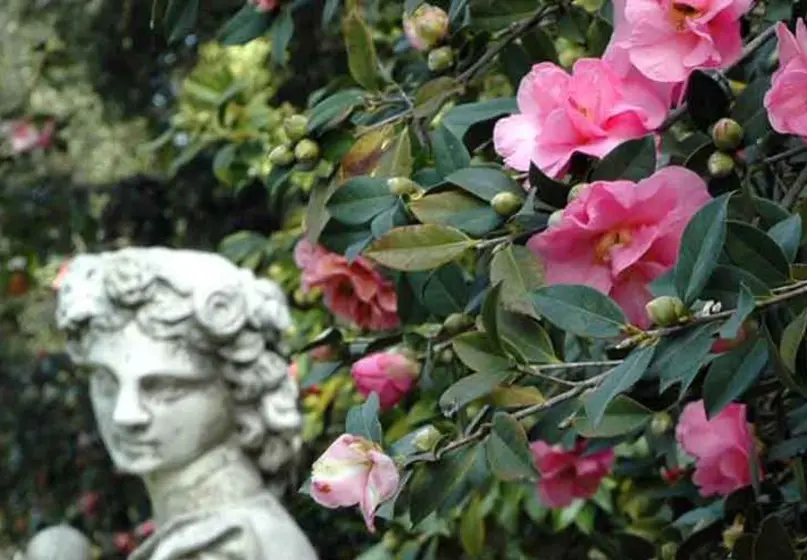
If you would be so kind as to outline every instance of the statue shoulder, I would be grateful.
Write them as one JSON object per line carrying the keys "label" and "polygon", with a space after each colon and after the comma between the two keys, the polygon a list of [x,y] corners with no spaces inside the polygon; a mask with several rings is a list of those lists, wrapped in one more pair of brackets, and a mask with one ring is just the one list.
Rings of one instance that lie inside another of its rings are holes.
{"label": "statue shoulder", "polygon": [[175,520],[159,530],[130,556],[130,560],[223,560],[235,558],[246,560],[317,560],[317,555],[305,535],[291,517],[272,495],[267,492],[241,503],[213,512],[188,516]]}

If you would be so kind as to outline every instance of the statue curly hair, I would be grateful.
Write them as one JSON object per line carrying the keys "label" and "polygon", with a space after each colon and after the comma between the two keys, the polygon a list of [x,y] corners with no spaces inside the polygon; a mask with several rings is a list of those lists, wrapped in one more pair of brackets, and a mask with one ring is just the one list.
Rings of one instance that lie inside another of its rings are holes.
{"label": "statue curly hair", "polygon": [[298,389],[289,372],[280,335],[292,324],[285,296],[278,286],[269,280],[256,278],[250,270],[240,269],[217,254],[159,248],[126,248],[114,252],[79,255],[71,262],[59,284],[56,318],[58,328],[66,333],[68,352],[76,364],[82,365],[89,347],[99,338],[134,321],[145,334],[157,340],[175,341],[212,362],[222,377],[232,398],[238,441],[243,451],[257,463],[270,489],[276,493],[282,492],[287,473],[301,445],[301,417],[298,407]]}

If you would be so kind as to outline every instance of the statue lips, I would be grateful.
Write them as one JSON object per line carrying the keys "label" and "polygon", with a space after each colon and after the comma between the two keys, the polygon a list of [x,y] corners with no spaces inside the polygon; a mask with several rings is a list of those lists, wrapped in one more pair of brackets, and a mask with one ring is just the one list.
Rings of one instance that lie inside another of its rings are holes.
{"label": "statue lips", "polygon": [[126,454],[131,456],[142,455],[155,451],[157,447],[157,443],[153,441],[149,441],[126,439],[117,436],[116,447]]}

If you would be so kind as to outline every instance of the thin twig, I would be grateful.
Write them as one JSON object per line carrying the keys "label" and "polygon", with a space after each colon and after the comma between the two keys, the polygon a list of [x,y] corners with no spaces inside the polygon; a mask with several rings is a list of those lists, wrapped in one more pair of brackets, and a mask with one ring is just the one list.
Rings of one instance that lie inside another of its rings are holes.
{"label": "thin twig", "polygon": [[767,164],[773,164],[778,162],[803,153],[807,152],[807,144],[805,144],[785,151],[781,153],[775,155],[764,159],[763,162]]}
{"label": "thin twig", "polygon": [[798,200],[807,184],[807,165],[800,172],[788,191],[786,192],[781,201],[781,205],[788,209],[792,209],[792,207]]}

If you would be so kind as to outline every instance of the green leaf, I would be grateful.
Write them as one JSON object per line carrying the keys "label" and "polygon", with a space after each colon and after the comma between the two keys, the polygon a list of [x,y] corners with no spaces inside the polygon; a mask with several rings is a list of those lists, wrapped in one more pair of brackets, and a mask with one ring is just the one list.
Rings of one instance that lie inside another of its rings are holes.
{"label": "green leaf", "polygon": [[728,353],[720,356],[713,361],[705,378],[703,388],[703,394],[707,416],[711,418],[717,415],[726,406],[731,402],[742,395],[757,379],[768,361],[768,349],[764,337],[757,337],[755,341],[750,341]]}
{"label": "green leaf", "polygon": [[577,335],[598,338],[607,338],[619,336],[628,322],[621,308],[607,296],[587,286],[579,285],[555,285],[540,288],[531,292],[531,298],[536,310],[559,328]]}
{"label": "green leaf", "polygon": [[459,531],[459,538],[462,546],[467,555],[471,558],[477,558],[481,556],[485,548],[485,532],[484,515],[482,507],[483,502],[479,495],[472,496],[469,504],[464,509],[460,520]]}
{"label": "green leaf", "polygon": [[652,411],[636,401],[624,395],[617,395],[609,404],[606,409],[602,420],[599,426],[594,428],[588,418],[584,416],[574,423],[574,427],[581,436],[588,438],[607,438],[618,437],[638,430],[650,422],[653,415]]}
{"label": "green leaf", "polygon": [[682,236],[678,257],[675,269],[675,284],[678,295],[686,304],[691,304],[701,293],[717,263],[717,257],[720,253],[726,236],[726,226],[727,204],[731,194],[727,194],[713,200],[696,213],[686,226]]}
{"label": "green leaf", "polygon": [[471,167],[458,170],[447,176],[445,180],[458,186],[484,200],[490,202],[499,192],[510,192],[523,199],[525,195],[523,189],[509,176],[500,170],[488,167]]}
{"label": "green leaf", "polygon": [[447,112],[442,119],[442,124],[458,138],[462,139],[470,127],[478,123],[489,121],[495,118],[517,112],[518,108],[514,98],[498,98],[491,100],[468,104],[458,105]]}
{"label": "green leaf", "polygon": [[374,239],[379,239],[385,234],[396,227],[403,226],[409,223],[408,217],[403,203],[399,200],[390,208],[380,213],[371,220],[370,228]]}
{"label": "green leaf", "polygon": [[753,311],[755,307],[755,301],[754,296],[744,284],[741,284],[739,297],[737,306],[734,312],[728,320],[724,323],[719,332],[720,338],[732,339],[737,336],[742,325],[745,320]]}
{"label": "green leaf", "polygon": [[559,361],[555,354],[550,336],[537,320],[532,317],[519,313],[509,311],[501,308],[498,315],[500,337],[508,343],[507,350],[514,353],[514,357],[523,363],[540,364],[558,363]]}
{"label": "green leaf", "polygon": [[381,425],[378,419],[379,403],[379,396],[373,391],[364,403],[351,407],[347,415],[345,428],[347,433],[363,437],[378,444],[382,444],[383,434]]}
{"label": "green leaf", "polygon": [[506,370],[510,367],[510,361],[499,348],[497,344],[486,333],[476,332],[469,332],[455,336],[452,341],[453,349],[461,361],[472,370],[485,373],[493,373]]}
{"label": "green leaf", "polygon": [[792,372],[796,372],[796,361],[799,349],[805,337],[805,332],[807,329],[807,309],[805,309],[784,329],[780,343],[779,352],[784,365]]}
{"label": "green leaf", "polygon": [[332,218],[346,225],[359,225],[369,222],[376,216],[382,212],[393,208],[399,199],[391,193],[385,179],[369,177],[356,177],[339,186],[328,200],[326,206],[328,212]]}
{"label": "green leaf", "polygon": [[352,77],[359,85],[368,90],[376,90],[380,83],[378,70],[379,64],[371,31],[364,19],[359,9],[352,9],[344,16],[342,24],[343,35],[347,52],[349,70]]}
{"label": "green leaf", "polygon": [[391,230],[380,239],[374,241],[364,254],[382,265],[393,269],[408,271],[428,270],[454,260],[466,250],[474,246],[477,242],[456,229],[441,225],[426,224],[399,227]]}
{"label": "green leaf", "polygon": [[755,297],[762,297],[771,295],[770,290],[766,284],[749,272],[731,265],[718,265],[713,272],[699,297],[704,300],[711,299],[719,301],[727,308],[737,307],[741,286],[745,285]]}
{"label": "green leaf", "polygon": [[725,250],[732,264],[753,274],[771,287],[776,287],[788,281],[789,277],[789,264],[787,258],[777,244],[763,231],[743,222],[729,220],[727,235],[725,242]]}
{"label": "green leaf", "polygon": [[691,74],[686,87],[686,96],[687,110],[695,125],[701,130],[707,131],[712,124],[729,113],[730,100],[724,88],[713,78],[704,72],[697,70]]}
{"label": "green leaf", "polygon": [[616,396],[629,390],[635,383],[639,381],[647,370],[652,360],[656,347],[652,346],[632,351],[622,363],[609,372],[602,383],[585,398],[584,403],[587,416],[593,428],[597,429],[601,424],[608,406]]}
{"label": "green leaf", "polygon": [[504,306],[510,309],[522,311],[526,313],[533,313],[533,308],[529,296],[529,292],[545,284],[545,272],[543,264],[527,247],[516,245],[508,245],[494,254],[490,266],[490,283],[501,283],[503,287],[501,300]]}
{"label": "green leaf", "polygon": [[444,317],[456,312],[462,312],[470,299],[470,290],[461,267],[456,263],[449,263],[431,272],[413,273],[411,274],[424,274],[426,278],[419,295],[424,305],[430,312],[439,317]]}
{"label": "green leaf", "polygon": [[384,177],[410,177],[413,169],[413,161],[411,144],[408,127],[404,127],[396,138],[391,148],[385,151],[379,162],[376,171],[376,175]]}
{"label": "green leaf", "polygon": [[257,233],[249,231],[239,231],[224,238],[220,243],[217,251],[236,264],[240,264],[249,259],[254,255],[260,253],[266,248],[268,241],[266,237]]}
{"label": "green leaf", "polygon": [[[770,76],[766,75],[749,83],[736,99],[731,112],[731,118],[744,125],[756,115],[762,108],[764,111],[763,102],[765,93],[770,89],[771,83]],[[751,145],[757,138],[747,138],[747,130],[744,139],[744,145]]]}
{"label": "green leaf", "polygon": [[588,56],[598,57],[603,54],[608,44],[613,32],[613,28],[611,24],[602,18],[594,15],[586,33],[586,42],[588,47],[587,52]]}
{"label": "green leaf", "polygon": [[480,237],[497,228],[504,222],[504,218],[495,212],[489,204],[478,198],[461,191],[446,191],[424,196],[409,203],[409,208],[418,220],[425,224],[437,224],[455,227],[472,236]]}
{"label": "green leaf", "polygon": [[279,65],[284,64],[286,59],[286,51],[294,33],[294,23],[292,15],[292,5],[287,3],[280,11],[278,16],[274,21],[271,27],[272,47],[271,51],[274,62]]}
{"label": "green leaf", "polygon": [[199,0],[169,0],[165,12],[163,22],[168,40],[170,45],[182,39],[194,30],[199,10]]}
{"label": "green leaf", "polygon": [[309,372],[304,378],[300,384],[301,389],[306,389],[322,383],[331,378],[343,365],[341,361],[335,362],[315,362],[313,363]]}
{"label": "green leaf", "polygon": [[347,89],[336,93],[319,102],[312,108],[308,124],[308,132],[316,132],[329,129],[336,126],[347,118],[356,107],[363,104],[365,99],[365,92],[358,89]]}
{"label": "green leaf", "polygon": [[802,236],[802,221],[800,215],[796,214],[791,216],[787,219],[779,222],[769,229],[768,234],[779,246],[790,264],[795,260]]}
{"label": "green leaf", "polygon": [[650,176],[655,172],[656,164],[656,148],[653,134],[642,138],[628,141],[619,145],[602,159],[592,174],[592,181],[605,181],[628,180],[637,182]]}
{"label": "green leaf", "polygon": [[269,28],[272,18],[271,14],[259,12],[255,9],[251,3],[247,3],[223,27],[218,34],[218,41],[227,46],[231,46],[244,44],[264,34]]}
{"label": "green leaf", "polygon": [[498,316],[502,286],[502,284],[495,284],[488,292],[483,303],[481,313],[482,324],[488,337],[493,343],[494,347],[500,352],[504,352],[500,337],[498,325]]}
{"label": "green leaf", "polygon": [[520,423],[511,415],[501,412],[496,412],[493,418],[491,432],[485,444],[485,449],[488,463],[492,472],[498,479],[509,482],[535,479],[537,474],[526,434]]}
{"label": "green leaf", "polygon": [[521,38],[522,45],[530,57],[533,63],[546,62],[558,63],[558,55],[554,43],[551,38],[543,28],[539,27],[535,27],[532,31],[524,34]]}
{"label": "green leaf", "polygon": [[529,176],[529,185],[535,189],[537,198],[553,208],[559,209],[564,208],[567,203],[568,195],[571,187],[561,182],[555,180],[549,177],[532,162],[530,162]]}
{"label": "green leaf", "polygon": [[455,171],[467,167],[470,163],[470,156],[461,139],[444,126],[442,125],[430,134],[430,138],[433,150],[433,154],[437,171],[442,177],[446,177]]}
{"label": "green leaf", "polygon": [[441,396],[439,400],[439,406],[444,416],[451,417],[468,404],[491,393],[495,389],[511,374],[506,371],[486,372],[475,373],[462,378],[449,387]]}
{"label": "green leaf", "polygon": [[760,560],[764,558],[774,558],[777,560],[796,560],[797,556],[795,549],[791,541],[790,535],[783,525],[779,515],[771,514],[763,520],[759,531],[754,540],[753,558]]}
{"label": "green leaf", "polygon": [[688,330],[681,336],[666,338],[661,342],[654,358],[652,369],[657,372],[660,380],[660,393],[677,383],[681,383],[680,391],[683,392],[687,390],[708,358],[711,347],[714,341],[714,336],[717,326],[713,324],[707,324]]}
{"label": "green leaf", "polygon": [[445,454],[436,465],[427,464],[417,471],[410,485],[410,516],[412,524],[416,525],[439,508],[453,495],[459,492],[467,484],[469,476],[474,468],[483,449],[482,445],[471,445],[450,453]]}

